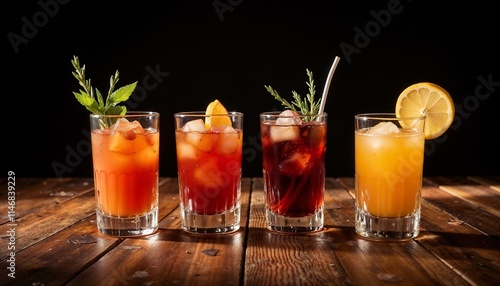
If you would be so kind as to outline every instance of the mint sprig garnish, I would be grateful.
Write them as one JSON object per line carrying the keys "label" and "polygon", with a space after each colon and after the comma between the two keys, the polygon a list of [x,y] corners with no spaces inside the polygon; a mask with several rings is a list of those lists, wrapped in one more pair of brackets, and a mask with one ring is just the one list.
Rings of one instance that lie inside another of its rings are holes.
{"label": "mint sprig garnish", "polygon": [[118,105],[118,104],[127,100],[136,88],[137,82],[121,87],[115,90],[116,85],[119,80],[119,71],[117,70],[110,78],[110,86],[105,101],[100,91],[96,88],[92,87],[90,79],[86,79],[85,70],[85,65],[81,66],[80,65],[78,57],[74,56],[71,62],[75,70],[72,74],[78,81],[83,90],[81,89],[77,92],[72,92],[80,104],[82,104],[88,110],[94,114],[103,115],[124,115],[127,111],[127,107]]}
{"label": "mint sprig garnish", "polygon": [[[303,115],[317,115],[319,111],[320,101],[316,101],[314,97],[316,92],[315,88],[316,88],[313,77],[313,73],[306,68],[306,72],[308,76],[308,80],[307,84],[309,91],[305,98],[302,98],[296,91],[292,91],[293,98],[294,100],[290,103],[285,99],[281,97],[277,91],[268,85],[264,85],[267,91],[277,100],[281,102],[283,106],[292,110],[300,113]],[[313,120],[313,117],[306,117],[305,120],[309,121]]]}

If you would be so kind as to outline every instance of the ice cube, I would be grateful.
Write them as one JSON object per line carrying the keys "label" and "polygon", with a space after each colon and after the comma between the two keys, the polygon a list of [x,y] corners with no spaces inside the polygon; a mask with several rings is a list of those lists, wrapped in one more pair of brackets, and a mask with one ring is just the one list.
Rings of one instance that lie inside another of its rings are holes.
{"label": "ice cube", "polygon": [[[194,171],[194,178],[201,184],[207,188],[217,188],[225,185],[224,175],[226,174],[217,169],[217,159],[211,158],[202,163],[201,166],[197,167]],[[215,196],[219,194],[215,193],[211,195]],[[207,195],[209,194],[204,194]]]}
{"label": "ice cube", "polygon": [[142,127],[138,121],[134,121],[130,122],[126,119],[125,118],[121,118],[117,120],[117,121],[112,127],[111,131],[111,135],[117,132],[121,134],[125,139],[129,140],[133,140],[136,138],[137,134],[143,134],[144,132],[143,128]]}
{"label": "ice cube", "polygon": [[220,133],[231,134],[236,134],[238,133],[233,127],[229,126],[225,126],[221,131]]}
{"label": "ice cube", "polygon": [[209,134],[211,133],[206,134],[195,132],[187,132],[185,138],[186,142],[187,142],[192,145],[204,152],[209,152],[213,148],[215,141],[218,137],[214,134]]}
{"label": "ice cube", "polygon": [[185,132],[191,131],[204,132],[206,131],[205,124],[203,120],[201,119],[196,119],[198,120],[193,120],[188,122],[182,127],[182,131]]}
{"label": "ice cube", "polygon": [[193,160],[197,158],[196,150],[195,147],[189,144],[180,142],[178,143],[177,144],[177,155],[178,159],[183,160],[189,159]]}
{"label": "ice cube", "polygon": [[149,146],[153,146],[156,144],[158,144],[159,139],[159,135],[156,129],[150,128],[144,129],[144,131],[146,135],[147,142]]}
{"label": "ice cube", "polygon": [[300,135],[299,133],[300,131],[298,126],[280,126],[274,125],[270,127],[270,138],[272,143],[274,143],[286,141],[292,141],[298,139]]}
{"label": "ice cube", "polygon": [[196,119],[198,120],[193,120],[188,122],[182,127],[182,131],[186,133],[185,140],[189,143],[203,151],[206,152],[210,151],[212,148],[216,138],[213,134],[206,134],[205,122],[201,119]]}
{"label": "ice cube", "polygon": [[295,152],[289,157],[283,161],[279,164],[279,168],[280,172],[290,177],[295,176],[302,176],[309,162],[311,155],[310,153],[302,152]]}
{"label": "ice cube", "polygon": [[111,133],[115,133],[118,130],[122,128],[128,124],[129,123],[131,123],[125,118],[119,118],[111,127]]}
{"label": "ice cube", "polygon": [[393,133],[399,133],[400,131],[399,129],[394,123],[390,122],[382,122],[371,128],[365,133],[369,134],[378,135],[387,135]]}
{"label": "ice cube", "polygon": [[275,143],[285,141],[290,141],[295,140],[299,138],[299,127],[296,125],[301,125],[302,121],[296,112],[291,110],[284,110],[279,116],[274,125],[270,127],[270,138],[272,143]]}
{"label": "ice cube", "polygon": [[110,151],[120,153],[126,155],[133,154],[135,151],[134,145],[132,141],[136,139],[137,135],[145,132],[139,122],[135,121],[131,122],[124,118],[121,118],[113,125],[111,131],[109,149]]}
{"label": "ice cube", "polygon": [[120,153],[124,155],[129,155],[134,153],[134,145],[131,143],[134,142],[130,140],[121,135],[121,134],[122,133],[116,132],[110,135],[109,151]]}
{"label": "ice cube", "polygon": [[215,149],[216,153],[223,155],[229,155],[234,153],[237,151],[239,140],[239,135],[237,131],[232,127],[230,126],[226,126],[221,132],[215,144]]}
{"label": "ice cube", "polygon": [[276,124],[279,125],[301,125],[302,123],[302,121],[297,112],[290,110],[286,110],[281,113],[280,113],[279,117],[276,121]]}

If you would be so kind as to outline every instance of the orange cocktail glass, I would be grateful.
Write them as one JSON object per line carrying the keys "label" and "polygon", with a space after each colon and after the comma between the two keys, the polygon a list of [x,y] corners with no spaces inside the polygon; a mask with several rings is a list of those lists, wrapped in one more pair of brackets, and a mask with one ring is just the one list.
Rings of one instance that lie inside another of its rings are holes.
{"label": "orange cocktail glass", "polygon": [[98,228],[102,233],[117,236],[129,236],[149,234],[157,230],[158,194],[159,159],[159,114],[152,112],[136,112],[121,116],[91,115],[92,131],[91,135],[93,160],[95,195],[97,202],[97,220]]}

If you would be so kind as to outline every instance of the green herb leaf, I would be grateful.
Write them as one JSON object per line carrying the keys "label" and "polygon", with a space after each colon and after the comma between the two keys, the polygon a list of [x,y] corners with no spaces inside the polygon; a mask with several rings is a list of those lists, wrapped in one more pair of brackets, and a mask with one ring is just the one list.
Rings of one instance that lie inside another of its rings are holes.
{"label": "green herb leaf", "polygon": [[[99,90],[91,86],[91,80],[85,78],[85,65],[81,66],[80,65],[78,57],[74,56],[71,62],[75,70],[72,74],[78,81],[80,86],[84,89],[73,93],[79,103],[86,107],[92,114],[107,115],[124,115],[127,111],[126,106],[119,106],[118,104],[129,99],[129,98],[137,86],[137,81],[131,84],[118,88],[115,92],[115,87],[119,80],[119,72],[117,71],[110,78],[110,87],[105,101],[103,96]],[[104,127],[110,127],[106,123]]]}
{"label": "green herb leaf", "polygon": [[115,107],[111,107],[107,110],[107,114],[110,115],[123,115],[125,114],[127,110],[125,106],[113,106]]}
{"label": "green herb leaf", "polygon": [[80,91],[80,93],[73,92],[77,100],[91,112],[94,113],[98,113],[99,111],[99,107],[97,102],[86,93],[82,91]]}
{"label": "green herb leaf", "polygon": [[105,107],[103,98],[101,92],[97,89],[95,89],[97,96],[97,101],[100,109],[103,110],[104,110]]}
{"label": "green herb leaf", "polygon": [[107,101],[107,105],[110,106],[114,106],[119,103],[128,100],[132,93],[135,89],[137,84],[137,82],[130,84],[120,88],[112,93],[112,94],[108,96]]}
{"label": "green herb leaf", "polygon": [[[315,101],[316,86],[315,86],[312,72],[307,69],[306,68],[306,72],[308,76],[308,80],[307,84],[309,91],[305,98],[302,98],[296,91],[292,91],[292,95],[294,100],[290,103],[279,95],[277,91],[270,86],[264,85],[265,89],[277,100],[281,102],[284,107],[300,113],[304,115],[317,115],[319,111],[320,101]],[[306,117],[305,120],[310,121],[314,119],[313,117]]]}

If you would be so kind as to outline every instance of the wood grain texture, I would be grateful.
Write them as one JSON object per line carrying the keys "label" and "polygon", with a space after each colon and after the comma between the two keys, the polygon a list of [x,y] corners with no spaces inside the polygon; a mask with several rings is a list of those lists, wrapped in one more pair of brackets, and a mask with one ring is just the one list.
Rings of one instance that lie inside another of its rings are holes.
{"label": "wood grain texture", "polygon": [[[325,197],[325,228],[315,233],[289,235],[271,232],[266,229],[263,178],[242,178],[242,203],[241,230],[225,235],[193,235],[183,232],[180,227],[178,184],[176,178],[160,178],[159,230],[156,234],[139,238],[118,238],[101,235],[95,225],[95,201],[91,178],[58,179],[54,178],[18,178],[16,189],[16,233],[15,238],[16,280],[7,279],[6,266],[1,272],[0,285],[71,285],[364,285],[495,285],[500,283],[500,270],[499,177],[436,177],[424,178],[422,193],[422,208],[421,231],[417,238],[401,242],[380,242],[365,240],[354,232],[354,177],[326,178]],[[0,257],[4,262],[11,253],[7,249],[9,222],[5,215],[0,223],[1,242]],[[7,205],[3,199],[0,204],[5,210]],[[6,180],[0,180],[0,185],[6,187]]]}

